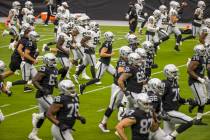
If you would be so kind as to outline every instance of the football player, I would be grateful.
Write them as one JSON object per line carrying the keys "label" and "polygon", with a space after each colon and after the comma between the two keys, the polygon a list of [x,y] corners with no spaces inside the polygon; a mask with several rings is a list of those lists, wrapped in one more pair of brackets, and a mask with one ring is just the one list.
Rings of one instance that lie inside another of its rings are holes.
{"label": "football player", "polygon": [[[202,114],[204,110],[205,105],[207,101],[207,97],[205,81],[206,81],[204,76],[205,74],[205,69],[206,65],[205,60],[206,51],[204,46],[200,44],[194,47],[194,54],[192,57],[187,69],[187,71],[189,75],[188,83],[191,89],[195,99],[197,101],[198,105],[198,110],[196,120],[196,124],[206,125],[202,121]],[[191,108],[190,110],[194,109],[193,108],[193,105]]]}
{"label": "football player", "polygon": [[99,50],[100,58],[98,63],[96,67],[97,67],[96,78],[95,78],[84,84],[80,85],[79,86],[80,93],[82,94],[86,87],[100,81],[100,80],[103,75],[105,71],[107,71],[112,75],[114,75],[116,71],[115,71],[114,67],[110,64],[111,60],[111,57],[114,56],[114,52],[112,50],[112,44],[114,40],[114,36],[112,32],[108,31],[104,33],[105,42],[103,43],[101,48]]}
{"label": "football player", "polygon": [[74,130],[73,128],[76,121],[76,120],[80,120],[81,123],[84,124],[86,123],[86,119],[79,114],[79,98],[75,90],[75,87],[72,81],[70,80],[64,80],[59,83],[58,87],[60,91],[60,95],[56,97],[52,105],[50,106],[46,115],[49,120],[53,123],[51,130],[53,138],[53,139],[58,140],[65,140],[63,139],[69,140],[73,140],[73,135],[72,137],[71,131]]}
{"label": "football player", "polygon": [[210,18],[208,18],[205,20],[205,24],[204,27],[201,28],[200,39],[200,41],[203,45],[204,43],[205,48],[208,48],[210,45]]}
{"label": "football player", "polygon": [[[18,52],[22,58],[22,61],[20,66],[22,74],[22,80],[19,80],[12,83],[10,82],[7,83],[8,90],[9,89],[13,86],[17,85],[21,85],[24,84],[24,92],[28,92],[32,91],[32,89],[26,85],[31,79],[32,78],[36,75],[37,71],[34,65],[38,63],[38,62],[37,58],[39,54],[37,46],[37,42],[39,41],[39,37],[40,37],[38,33],[34,31],[30,31],[28,34],[28,39],[25,38],[25,41],[24,39],[22,40],[26,42],[21,42],[26,44],[20,44],[18,47]],[[15,64],[13,65],[17,67],[14,67],[15,69],[18,68],[18,64]],[[18,55],[17,57],[19,57]],[[26,46],[23,46],[24,45]]]}
{"label": "football player", "polygon": [[138,38],[135,36],[137,35],[131,34],[130,35],[129,34],[127,38],[128,40],[129,45],[128,43],[128,45],[132,50],[133,52],[138,48],[139,44]]}
{"label": "football player", "polygon": [[[165,87],[164,92],[162,96],[162,103],[163,111],[167,114],[168,118],[168,121],[164,120],[163,126],[164,132],[170,136],[167,137],[171,138],[175,138],[177,135],[182,133],[188,129],[193,125],[193,119],[185,114],[181,112],[178,111],[180,105],[188,103],[188,101],[180,96],[179,86],[178,81],[179,73],[178,75],[178,70],[176,66],[172,64],[169,64],[165,66],[163,72],[166,79],[161,82],[163,82]],[[175,124],[181,124],[176,130],[175,129]]]}
{"label": "football player", "polygon": [[137,3],[135,4],[136,10],[137,15],[139,24],[140,24],[139,29],[139,33],[142,34],[142,30],[146,23],[147,19],[146,19],[148,15],[144,10],[144,6],[145,2],[144,0],[137,0]]}
{"label": "football player", "polygon": [[[128,64],[125,68],[125,72],[121,74],[118,80],[118,84],[122,91],[125,92],[125,96],[127,97],[128,102],[126,108],[126,112],[129,110],[134,108],[135,101],[134,101],[136,96],[141,93],[143,88],[143,84],[145,84],[145,72],[143,66],[142,68],[143,62],[143,61],[141,57],[138,53],[130,53],[128,57]],[[125,84],[126,82],[126,86]]]}
{"label": "football player", "polygon": [[40,113],[33,113],[32,116],[33,131],[29,134],[28,138],[34,140],[40,140],[40,138],[36,135],[38,135],[38,131],[41,127],[44,121],[46,116],[46,112],[51,104],[53,103],[53,96],[52,98],[53,91],[55,86],[57,86],[57,79],[58,71],[56,67],[56,59],[55,55],[51,53],[48,53],[44,55],[43,60],[44,66],[42,66],[38,72],[32,80],[33,84],[37,89],[36,96],[36,100],[38,101],[39,109]]}
{"label": "football player", "polygon": [[129,33],[131,34],[135,33],[137,25],[138,25],[138,12],[137,14],[138,10],[139,4],[136,4],[132,7],[131,8],[129,11],[128,15],[129,29],[130,30]]}
{"label": "football player", "polygon": [[29,15],[33,15],[34,13],[33,5],[31,1],[26,1],[25,3],[25,7],[23,8],[22,9],[21,13],[23,17],[23,21],[21,22],[25,23],[26,21],[26,17]]}
{"label": "football player", "polygon": [[198,1],[197,7],[194,13],[194,15],[192,25],[192,35],[186,37],[181,40],[184,41],[190,39],[195,39],[197,35],[198,36],[199,35],[201,26],[202,26],[203,19],[204,13],[204,11],[206,7],[206,5],[204,1]]}
{"label": "football player", "polygon": [[118,79],[123,72],[125,72],[125,66],[127,65],[128,59],[128,55],[133,52],[132,51],[128,46],[122,46],[119,50],[120,57],[117,63],[116,68],[116,72],[114,76],[114,83],[112,84],[111,91],[110,102],[108,107],[105,112],[102,120],[99,125],[99,127],[102,131],[103,132],[109,132],[111,131],[107,129],[107,124],[108,120],[112,113],[116,108],[120,107],[121,103],[122,100],[124,95],[119,86],[118,85]]}
{"label": "football player", "polygon": [[126,117],[119,122],[116,126],[117,134],[121,140],[128,140],[128,138],[125,133],[124,129],[130,126],[131,126],[132,137],[131,140],[148,140],[149,138],[149,132],[152,131],[156,131],[156,129],[160,126],[156,125],[155,119],[156,119],[152,114],[150,109],[151,109],[150,103],[151,103],[147,94],[143,93],[136,95],[136,108],[130,111]]}
{"label": "football player", "polygon": [[16,1],[15,0],[12,4],[12,8],[9,12],[8,18],[6,22],[7,22],[9,30],[10,31],[5,30],[3,31],[2,36],[8,35],[8,34],[12,36],[12,40],[11,38],[9,48],[10,49],[14,50],[14,47],[17,42],[16,43],[17,38],[18,40],[19,34],[18,30],[20,26],[19,15],[19,10],[21,9],[21,5],[20,2]]}

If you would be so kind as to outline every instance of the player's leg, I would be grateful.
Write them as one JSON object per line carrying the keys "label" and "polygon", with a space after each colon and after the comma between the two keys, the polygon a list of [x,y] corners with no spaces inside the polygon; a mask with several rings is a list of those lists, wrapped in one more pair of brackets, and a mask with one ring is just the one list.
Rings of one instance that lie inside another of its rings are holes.
{"label": "player's leg", "polygon": [[83,71],[89,63],[88,56],[88,54],[84,53],[83,62],[79,67],[79,68],[75,75],[76,77],[80,77],[79,76]]}
{"label": "player's leg", "polygon": [[54,124],[53,124],[51,128],[51,132],[54,139],[55,140],[74,140],[72,135],[69,129],[65,130],[66,131],[61,131],[59,127]]}
{"label": "player's leg", "polygon": [[152,133],[150,133],[151,137],[151,140],[170,140],[167,138],[167,134],[159,127],[160,128],[156,131]]}
{"label": "player's leg", "polygon": [[164,132],[168,135],[172,133],[175,129],[175,124],[169,121],[163,121],[163,128]]}
{"label": "player's leg", "polygon": [[190,87],[195,98],[198,104],[198,110],[196,120],[197,118],[197,124],[205,124],[201,122],[202,118],[202,113],[204,112],[204,108],[207,101],[206,92],[206,88],[204,84],[199,83],[195,82],[197,83],[193,83]]}
{"label": "player's leg", "polygon": [[112,64],[109,64],[108,68],[107,66],[107,72],[112,75],[114,75],[116,72],[116,70]]}
{"label": "player's leg", "polygon": [[194,25],[192,25],[192,34],[184,38],[182,38],[182,42],[183,41],[191,39],[195,39],[197,33],[198,33],[197,29],[199,29]]}
{"label": "player's leg", "polygon": [[90,71],[91,71],[92,78],[95,78],[96,76],[95,68],[96,62],[96,58],[95,54],[89,54],[90,67]]}
{"label": "player's leg", "polygon": [[180,29],[177,27],[173,27],[173,31],[176,36],[176,44],[174,49],[177,51],[180,51],[179,47],[182,39],[182,35]]}
{"label": "player's leg", "polygon": [[58,59],[62,66],[61,70],[60,68],[59,70],[59,74],[61,74],[61,76],[60,81],[64,79],[66,76],[68,71],[71,66],[71,63],[68,57],[59,57]]}
{"label": "player's leg", "polygon": [[169,39],[169,35],[164,29],[160,29],[158,33],[159,33],[159,37],[162,42],[167,41]]}

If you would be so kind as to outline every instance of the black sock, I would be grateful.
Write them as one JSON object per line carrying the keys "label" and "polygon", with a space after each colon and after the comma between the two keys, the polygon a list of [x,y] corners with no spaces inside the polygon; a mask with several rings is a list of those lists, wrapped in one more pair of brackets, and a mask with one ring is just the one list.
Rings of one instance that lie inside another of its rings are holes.
{"label": "black sock", "polygon": [[79,76],[85,68],[86,66],[83,64],[79,66],[79,69],[76,73],[77,76]]}
{"label": "black sock", "polygon": [[176,130],[179,134],[183,132],[189,128],[193,125],[193,122],[191,121],[185,124],[180,125]]}
{"label": "black sock", "polygon": [[198,113],[203,113],[204,111],[204,107],[206,106],[198,106]]}
{"label": "black sock", "polygon": [[43,124],[45,119],[39,119],[36,125],[37,128],[41,128],[42,124]]}
{"label": "black sock", "polygon": [[51,42],[47,43],[47,46],[55,45],[57,43],[55,42]]}
{"label": "black sock", "polygon": [[95,68],[96,67],[92,66],[90,68],[93,80],[95,78],[96,78]]}
{"label": "black sock", "polygon": [[109,118],[111,115],[113,111],[112,109],[108,108],[107,108],[105,112],[105,116]]}
{"label": "black sock", "polygon": [[84,85],[87,86],[88,86],[100,81],[100,79],[95,78],[93,79],[92,79],[88,82]]}
{"label": "black sock", "polygon": [[176,41],[179,45],[182,39],[182,35],[178,35]]}
{"label": "black sock", "polygon": [[10,39],[10,43],[13,43],[14,41],[14,39]]}
{"label": "black sock", "polygon": [[169,38],[169,36],[165,36],[167,37],[162,38],[162,42],[167,41]]}
{"label": "black sock", "polygon": [[27,84],[27,81],[23,80],[19,80],[12,82],[13,87],[15,85],[23,85]]}
{"label": "black sock", "polygon": [[189,36],[188,36],[182,39],[182,41],[188,40],[191,39],[195,39],[195,36],[191,35]]}

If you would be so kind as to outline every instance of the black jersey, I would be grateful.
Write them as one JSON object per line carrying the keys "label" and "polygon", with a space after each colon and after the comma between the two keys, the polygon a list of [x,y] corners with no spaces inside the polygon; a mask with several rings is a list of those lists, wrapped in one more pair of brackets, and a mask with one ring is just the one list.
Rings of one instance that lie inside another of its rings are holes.
{"label": "black jersey", "polygon": [[77,116],[78,118],[79,104],[79,97],[77,95],[74,97],[62,94],[59,96],[55,97],[55,99],[54,103],[57,104],[62,104],[63,106],[56,114],[56,118],[63,124],[67,125],[69,129],[72,129],[76,121]]}
{"label": "black jersey", "polygon": [[[191,60],[191,61],[195,61],[199,62],[199,64],[195,70],[194,71],[199,77],[204,78],[205,72],[205,64],[206,66],[204,58],[202,56],[194,55]],[[189,77],[188,81],[189,85],[193,84],[195,82],[200,82],[196,79],[194,79],[190,74]]]}
{"label": "black jersey", "polygon": [[138,14],[137,14],[135,6],[131,7],[131,8],[128,14],[129,14],[129,21],[133,19],[135,19],[135,22],[137,22],[138,16]]}
{"label": "black jersey", "polygon": [[[26,49],[30,50],[30,54],[29,54],[32,58],[36,59],[38,56],[37,47],[37,43],[33,43],[32,41],[28,41],[27,45],[25,46],[25,50]],[[32,61],[27,59],[28,58],[24,58],[24,61],[30,64],[34,64],[33,63]]]}
{"label": "black jersey", "polygon": [[130,65],[127,65],[125,68],[125,73],[129,73],[133,76],[129,77],[126,81],[127,85],[126,91],[130,92],[141,93],[143,85],[143,81],[145,80],[145,72],[143,68],[141,67],[134,67]]}
{"label": "black jersey", "polygon": [[28,45],[29,39],[25,37],[21,37],[19,41],[18,42],[17,46],[14,51],[11,57],[11,61],[17,61],[15,62],[20,61],[21,63],[22,60],[20,55],[18,51],[18,47],[21,43],[23,46],[22,52],[23,51],[24,52],[26,46]]}
{"label": "black jersey", "polygon": [[131,126],[132,132],[132,140],[149,140],[149,130],[151,126],[152,120],[152,116],[150,112],[148,113],[145,112],[139,109],[134,109],[136,110],[132,110],[129,112],[127,117],[133,119],[137,120],[136,121],[136,124],[134,124]]}
{"label": "black jersey", "polygon": [[150,100],[151,100],[152,104],[152,107],[154,111],[158,114],[161,110],[161,98],[153,92],[152,91],[148,91],[147,94],[148,95]]}
{"label": "black jersey", "polygon": [[[47,89],[51,92],[48,94],[53,94],[53,90],[54,88],[57,84],[57,78],[58,72],[57,68],[53,68],[45,66],[42,66],[38,72],[46,74],[45,75],[41,80],[40,82],[39,80],[39,84],[45,89]],[[43,91],[37,90],[36,98],[39,98],[45,95],[47,94],[42,92]]]}
{"label": "black jersey", "polygon": [[[105,41],[102,46],[99,50],[99,53],[101,53],[102,48],[107,48],[107,52],[105,53],[110,54],[112,53],[112,42]],[[109,65],[111,60],[111,57],[100,57],[99,61],[107,65]]]}
{"label": "black jersey", "polygon": [[126,61],[124,61],[121,57],[117,62],[116,68],[116,72],[114,76],[114,82],[117,86],[118,84],[118,80],[120,76],[122,73],[123,72],[119,73],[118,72],[118,68],[120,67],[124,67],[124,70],[127,64]]}
{"label": "black jersey", "polygon": [[134,53],[135,51],[138,47],[137,45],[129,44],[129,46],[132,50]]}
{"label": "black jersey", "polygon": [[162,97],[162,102],[163,110],[165,111],[178,110],[180,103],[179,105],[180,100],[179,87],[177,80],[167,80],[169,79],[161,81],[163,82],[165,86],[164,93]]}

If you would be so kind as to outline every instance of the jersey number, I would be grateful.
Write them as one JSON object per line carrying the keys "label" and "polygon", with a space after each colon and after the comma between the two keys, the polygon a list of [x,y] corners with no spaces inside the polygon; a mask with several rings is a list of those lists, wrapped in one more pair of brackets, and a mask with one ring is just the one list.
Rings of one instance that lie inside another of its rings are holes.
{"label": "jersey number", "polygon": [[179,89],[177,88],[173,88],[172,91],[174,94],[173,102],[174,100],[174,102],[178,100],[179,94]]}
{"label": "jersey number", "polygon": [[141,72],[137,72],[136,75],[137,79],[137,83],[143,82],[142,81],[144,77],[143,75],[145,75]]}
{"label": "jersey number", "polygon": [[140,122],[140,128],[141,126],[140,130],[140,134],[147,134],[149,132],[149,128],[151,124],[151,119],[142,119]]}
{"label": "jersey number", "polygon": [[68,104],[69,113],[67,115],[68,119],[70,117],[76,117],[77,115],[78,110],[79,108],[79,104],[77,103],[73,104]]}
{"label": "jersey number", "polygon": [[51,74],[49,80],[49,85],[55,85],[56,84],[57,76],[58,75]]}

